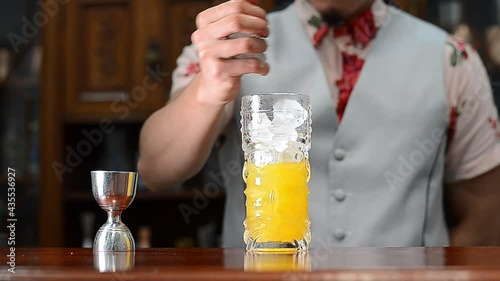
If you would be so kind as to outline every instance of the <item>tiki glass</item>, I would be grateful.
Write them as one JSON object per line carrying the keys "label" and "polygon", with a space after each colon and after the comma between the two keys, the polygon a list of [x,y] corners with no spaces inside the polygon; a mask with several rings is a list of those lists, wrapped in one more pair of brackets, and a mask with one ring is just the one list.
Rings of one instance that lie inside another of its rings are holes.
{"label": "tiki glass", "polygon": [[242,98],[241,118],[242,130],[242,146],[245,156],[245,164],[243,170],[243,177],[246,184],[246,214],[244,238],[248,252],[299,252],[306,251],[311,240],[310,223],[308,216],[308,183],[310,176],[310,168],[308,158],[308,153],[311,143],[311,107],[308,95],[279,93],[281,94],[263,94],[247,95]]}

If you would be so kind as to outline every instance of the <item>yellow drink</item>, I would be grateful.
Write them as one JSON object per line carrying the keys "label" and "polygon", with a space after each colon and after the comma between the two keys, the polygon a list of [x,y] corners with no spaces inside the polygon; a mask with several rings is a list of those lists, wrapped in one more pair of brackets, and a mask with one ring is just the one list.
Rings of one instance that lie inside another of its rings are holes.
{"label": "yellow drink", "polygon": [[254,253],[291,253],[307,251],[311,238],[308,215],[308,183],[310,176],[310,170],[308,158],[308,152],[311,146],[311,128],[312,116],[310,99],[307,94],[279,93],[262,93],[242,96],[241,113],[242,148],[245,156],[245,162],[243,177],[247,185],[245,190],[246,200],[246,214],[244,240],[247,252]]}
{"label": "yellow drink", "polygon": [[[309,244],[310,238],[308,211],[308,183],[310,172],[309,161],[305,158],[300,162],[282,162],[259,167],[247,162],[244,169],[244,176],[247,186],[245,192],[246,200],[245,243],[250,243],[295,244]],[[276,248],[260,249],[264,251],[284,251],[288,249],[276,246]]]}

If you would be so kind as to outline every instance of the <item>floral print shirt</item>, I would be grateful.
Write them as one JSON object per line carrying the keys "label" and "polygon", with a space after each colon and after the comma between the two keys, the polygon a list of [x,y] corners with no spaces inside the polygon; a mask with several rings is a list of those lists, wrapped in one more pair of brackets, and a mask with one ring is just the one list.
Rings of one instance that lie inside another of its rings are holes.
{"label": "floral print shirt", "polygon": [[[488,75],[478,54],[472,47],[450,36],[444,49],[445,83],[449,108],[449,122],[445,182],[451,183],[479,176],[500,165],[500,125]],[[381,0],[375,0],[372,6],[357,17],[341,26],[333,28],[323,23],[320,15],[307,0],[295,0],[294,4],[298,11],[305,30],[311,39],[311,44],[316,48],[328,80],[333,101],[337,103],[337,117],[341,121],[351,94],[363,67],[365,60],[370,52],[370,42],[376,38],[378,30],[383,28],[389,14],[388,6]],[[177,61],[178,65],[173,74],[172,95],[180,92],[200,70],[197,60],[197,52],[193,46],[187,46]],[[231,103],[226,108],[226,116],[229,121],[235,106]]]}

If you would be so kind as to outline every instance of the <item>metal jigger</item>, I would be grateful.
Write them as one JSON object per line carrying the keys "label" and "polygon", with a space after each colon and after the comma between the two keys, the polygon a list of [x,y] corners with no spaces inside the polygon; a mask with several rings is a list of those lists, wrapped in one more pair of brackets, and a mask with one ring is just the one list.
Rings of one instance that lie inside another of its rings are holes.
{"label": "metal jigger", "polygon": [[131,203],[135,197],[137,184],[137,173],[133,172],[99,171],[92,171],[91,174],[93,195],[100,207],[108,213],[108,220],[98,231],[94,240],[93,248],[94,252],[99,251],[135,251],[135,246],[134,239],[129,229],[121,220],[121,214]]}
{"label": "metal jigger", "polygon": [[101,272],[122,272],[131,270],[135,264],[135,252],[133,251],[116,252],[102,251],[94,251],[94,268]]}

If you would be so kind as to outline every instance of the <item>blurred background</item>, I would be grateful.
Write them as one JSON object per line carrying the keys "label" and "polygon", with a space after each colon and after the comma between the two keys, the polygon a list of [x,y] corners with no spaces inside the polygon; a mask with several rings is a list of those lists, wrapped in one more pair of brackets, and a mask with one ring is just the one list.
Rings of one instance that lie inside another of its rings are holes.
{"label": "blurred background", "polygon": [[[142,124],[149,115],[167,102],[171,82],[170,75],[175,67],[175,61],[185,45],[190,44],[190,36],[195,28],[194,19],[199,12],[222,1],[199,0],[2,0],[0,4],[0,169],[0,220],[3,225],[7,217],[7,168],[16,170],[16,246],[35,247],[39,246],[91,247],[93,236],[106,219],[105,212],[98,207],[91,194],[90,170],[135,170],[138,150],[138,135]],[[219,185],[220,176],[211,161],[197,176],[172,191],[150,194],[141,183],[135,201],[124,214],[123,221],[128,225],[140,247],[219,247],[224,200],[224,192],[218,188],[209,199],[200,197],[201,182]],[[436,24],[472,44],[482,56],[491,78],[497,103],[500,99],[500,0],[401,0],[393,2],[401,8],[423,19]],[[268,0],[260,2],[269,11],[286,7],[291,1]],[[6,247],[7,228],[0,227],[0,247]]]}

